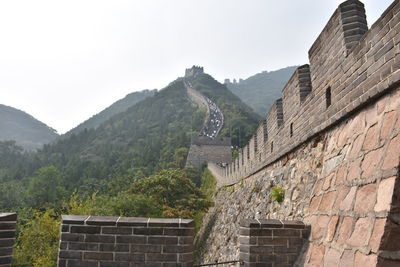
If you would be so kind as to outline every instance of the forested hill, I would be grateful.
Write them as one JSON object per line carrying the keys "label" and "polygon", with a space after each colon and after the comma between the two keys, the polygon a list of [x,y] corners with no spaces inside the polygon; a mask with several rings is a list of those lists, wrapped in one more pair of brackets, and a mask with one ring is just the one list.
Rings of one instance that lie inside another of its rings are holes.
{"label": "forested hill", "polygon": [[39,121],[30,115],[20,110],[7,106],[0,104],[0,141],[13,140],[20,146],[27,150],[33,150],[39,148],[48,143],[54,140],[58,135],[55,130],[49,127],[43,123]]}
{"label": "forested hill", "polygon": [[258,115],[237,96],[227,89],[226,85],[221,84],[208,74],[200,74],[193,82],[193,88],[214,101],[221,110],[224,115],[225,119],[224,127],[222,129],[219,135],[222,136],[228,136],[232,138],[232,144],[240,147],[248,142],[262,117]]}
{"label": "forested hill", "polygon": [[154,95],[157,90],[153,89],[154,90],[143,90],[138,92],[134,92],[129,94],[125,97],[112,104],[112,105],[92,117],[66,133],[63,137],[69,136],[72,134],[76,134],[83,131],[85,129],[97,128],[100,124],[106,121],[116,114],[126,111],[129,108],[133,106],[137,103],[149,97]]}
{"label": "forested hill", "polygon": [[[5,157],[8,153],[13,159],[11,164],[7,161],[0,161],[0,207],[7,207],[11,210],[14,205],[41,207],[44,203],[62,200],[76,190],[80,194],[89,194],[97,191],[110,193],[110,184],[118,184],[121,190],[129,185],[132,181],[139,180],[164,169],[175,168],[183,168],[192,136],[197,135],[202,126],[206,112],[191,103],[189,99],[182,79],[177,79],[165,88],[124,111],[113,116],[96,128],[85,129],[77,134],[72,134],[68,137],[62,138],[51,144],[45,145],[43,149],[35,153],[23,154],[11,143],[0,143],[0,154]],[[259,117],[237,97],[230,92],[225,86],[219,83],[207,74],[203,74],[193,81],[194,88],[205,94],[219,106],[226,118],[224,127],[221,132],[222,135],[234,135],[234,145],[247,142],[257,125]],[[51,166],[50,175],[60,179],[49,182],[37,182],[38,176],[48,177],[37,170]],[[57,192],[55,188],[61,188],[60,195],[54,194],[53,200],[48,198],[48,192]],[[32,197],[38,194],[42,191],[43,197]],[[53,189],[46,188],[51,185]]]}
{"label": "forested hill", "polygon": [[292,66],[270,72],[266,71],[254,75],[237,83],[228,83],[227,86],[231,91],[242,99],[245,103],[253,108],[255,112],[264,117],[267,111],[272,105],[275,100],[281,97],[281,90],[286,84],[293,73],[297,67],[296,66]]}

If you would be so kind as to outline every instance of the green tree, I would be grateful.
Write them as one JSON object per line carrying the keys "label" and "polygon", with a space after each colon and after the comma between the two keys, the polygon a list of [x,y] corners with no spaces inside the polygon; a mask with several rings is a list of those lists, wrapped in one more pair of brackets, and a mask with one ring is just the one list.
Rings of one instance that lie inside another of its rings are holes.
{"label": "green tree", "polygon": [[27,222],[28,223],[20,227],[20,232],[14,254],[14,266],[52,267],[56,266],[57,256],[57,250],[59,242],[59,235],[60,231],[59,226],[59,220],[51,209],[43,213],[34,212],[34,219]]}
{"label": "green tree", "polygon": [[62,185],[61,173],[57,168],[52,166],[42,168],[37,171],[35,176],[30,180],[27,191],[27,196],[32,206],[37,208],[42,207],[48,205],[53,206],[61,201],[65,195],[65,191]]}
{"label": "green tree", "polygon": [[130,192],[134,194],[141,194],[150,196],[162,206],[163,213],[162,214],[163,217],[180,217],[193,218],[194,214],[200,211],[206,210],[211,204],[204,195],[189,178],[186,172],[180,169],[171,169],[169,170],[163,170],[145,179],[139,181],[132,184]]}

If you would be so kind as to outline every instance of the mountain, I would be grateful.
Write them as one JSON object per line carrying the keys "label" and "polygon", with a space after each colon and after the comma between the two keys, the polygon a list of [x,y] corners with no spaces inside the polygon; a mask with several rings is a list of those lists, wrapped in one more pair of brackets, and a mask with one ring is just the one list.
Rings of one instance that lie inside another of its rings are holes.
{"label": "mountain", "polygon": [[226,84],[229,90],[238,96],[248,105],[254,109],[259,115],[264,116],[275,100],[281,97],[281,91],[297,68],[297,66],[292,66],[270,72],[266,71],[256,74],[246,79],[231,83],[226,80]]}
{"label": "mountain", "polygon": [[55,130],[51,128],[43,123],[39,121],[30,115],[20,110],[4,105],[0,104],[0,141],[14,140],[20,146],[27,150],[32,150],[40,148],[45,144],[49,143],[56,139],[58,135]]}
{"label": "mountain", "polygon": [[[112,183],[121,183],[125,185],[153,174],[164,169],[184,167],[191,137],[198,134],[202,126],[206,114],[205,110],[194,105],[189,98],[182,78],[178,78],[163,89],[157,92],[124,111],[113,116],[95,128],[85,129],[78,133],[59,139],[55,142],[44,146],[40,151],[30,154],[19,154],[18,149],[11,143],[0,144],[3,154],[9,154],[14,158],[22,157],[14,163],[18,168],[5,164],[0,163],[0,206],[11,207],[17,193],[4,195],[2,200],[1,192],[10,192],[14,190],[24,193],[25,188],[33,188],[31,177],[35,176],[41,168],[51,167],[50,171],[60,177],[60,184],[67,196],[75,190],[80,194],[89,194],[97,191],[101,193],[110,192],[108,185]],[[246,143],[256,128],[260,117],[256,114],[236,96],[223,85],[207,74],[202,74],[192,81],[193,88],[203,93],[215,102],[224,114],[225,120],[224,126],[220,132],[222,136],[233,136],[233,146]],[[27,201],[27,205],[34,202]]]}
{"label": "mountain", "polygon": [[77,134],[85,129],[97,128],[100,124],[106,121],[116,114],[123,112],[137,103],[153,95],[158,91],[155,89],[152,90],[145,90],[131,93],[114,103],[110,106],[104,110],[82,123],[65,134],[64,137],[69,136],[73,134]]}

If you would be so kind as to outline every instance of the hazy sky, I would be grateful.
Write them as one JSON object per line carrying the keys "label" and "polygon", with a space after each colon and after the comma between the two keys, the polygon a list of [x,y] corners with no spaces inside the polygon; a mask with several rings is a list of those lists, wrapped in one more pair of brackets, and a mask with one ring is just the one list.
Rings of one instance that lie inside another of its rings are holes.
{"label": "hazy sky", "polygon": [[[1,0],[0,5],[0,103],[21,109],[54,128],[60,133],[65,132],[131,92],[145,89],[162,88],[179,76],[183,76],[185,68],[194,64],[204,66],[206,71],[221,82],[225,78],[244,78],[265,70],[274,70],[291,65],[308,63],[307,52],[340,2],[336,0],[141,0],[121,1],[117,0],[101,1],[70,0],[66,1],[52,0],[47,1],[37,0]],[[365,0],[369,27],[390,4],[393,0]]]}

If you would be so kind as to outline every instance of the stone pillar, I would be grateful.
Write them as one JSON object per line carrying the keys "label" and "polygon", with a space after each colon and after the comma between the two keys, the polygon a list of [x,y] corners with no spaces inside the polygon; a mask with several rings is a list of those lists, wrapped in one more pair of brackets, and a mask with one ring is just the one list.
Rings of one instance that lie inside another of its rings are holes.
{"label": "stone pillar", "polygon": [[0,213],[0,267],[11,267],[13,247],[15,241],[16,225],[17,215],[14,213]]}
{"label": "stone pillar", "polygon": [[254,267],[263,266],[293,266],[299,255],[302,248],[308,237],[310,230],[304,223],[296,221],[285,221],[265,219],[246,219],[241,222],[240,235],[240,259],[244,261],[244,266]]}
{"label": "stone pillar", "polygon": [[62,217],[60,249],[59,254],[58,266],[82,266],[89,267],[94,266],[98,267],[115,266],[123,267],[127,266],[156,266],[163,267],[167,266],[182,267],[193,266],[193,246],[194,224],[193,220],[179,219],[128,218],[124,217],[78,216],[63,215]]}

